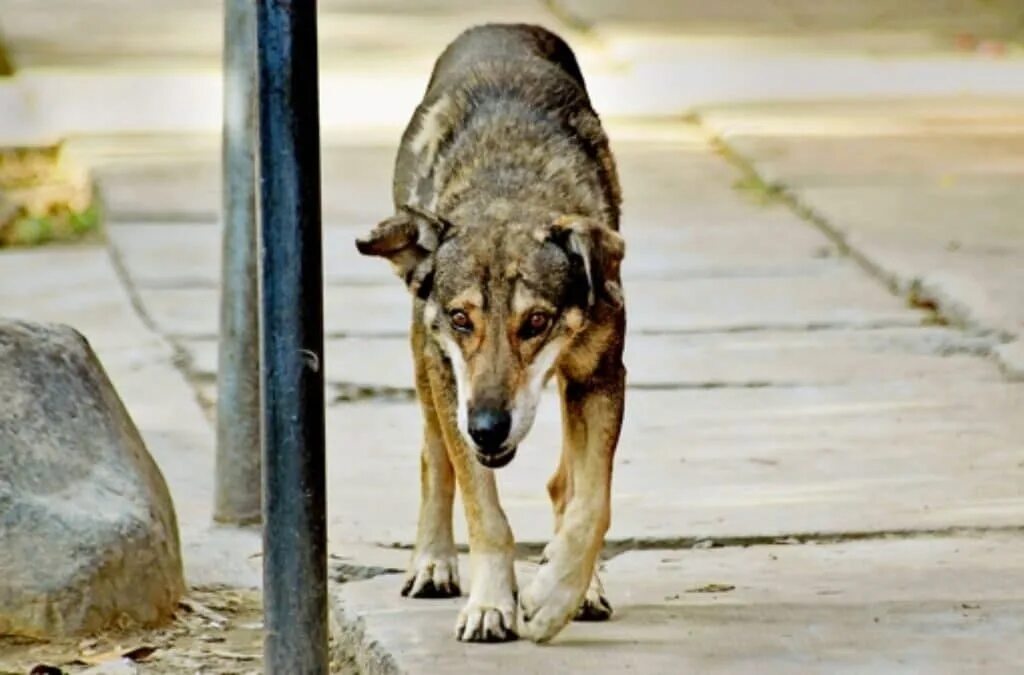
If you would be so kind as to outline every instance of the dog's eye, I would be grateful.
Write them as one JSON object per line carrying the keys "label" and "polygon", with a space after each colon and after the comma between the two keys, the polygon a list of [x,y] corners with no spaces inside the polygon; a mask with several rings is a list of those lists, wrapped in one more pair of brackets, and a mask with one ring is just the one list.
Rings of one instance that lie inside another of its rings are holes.
{"label": "dog's eye", "polygon": [[551,319],[548,315],[541,312],[533,312],[527,319],[522,328],[522,334],[526,337],[536,337],[545,331],[549,325]]}
{"label": "dog's eye", "polygon": [[452,326],[457,330],[464,332],[468,332],[472,330],[472,324],[467,313],[461,310],[453,310],[449,315]]}

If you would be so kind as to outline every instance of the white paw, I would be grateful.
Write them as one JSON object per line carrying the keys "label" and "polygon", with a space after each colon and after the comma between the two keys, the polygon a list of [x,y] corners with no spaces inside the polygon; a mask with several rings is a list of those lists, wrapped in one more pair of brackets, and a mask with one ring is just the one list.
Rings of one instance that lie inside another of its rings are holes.
{"label": "white paw", "polygon": [[456,555],[453,551],[450,555],[433,555],[424,553],[416,555],[406,577],[402,590],[402,596],[416,598],[447,598],[461,596],[458,571],[458,561]]}
{"label": "white paw", "polygon": [[530,585],[520,596],[519,607],[521,612],[520,635],[536,642],[546,642],[552,638],[573,619],[580,607],[587,589],[586,582],[588,578],[574,571],[568,572],[552,561],[542,565]]}
{"label": "white paw", "polygon": [[478,605],[471,600],[460,612],[456,626],[455,633],[456,639],[465,642],[502,642],[516,640],[518,636],[516,629],[516,614],[514,598],[510,595],[508,601],[498,606]]}
{"label": "white paw", "polygon": [[583,600],[575,615],[574,620],[584,622],[598,622],[610,619],[613,609],[606,595],[596,571],[592,578]]}
{"label": "white paw", "polygon": [[459,614],[455,630],[456,639],[466,642],[503,642],[517,639],[516,612],[516,583],[511,553],[471,556],[472,585],[468,602]]}

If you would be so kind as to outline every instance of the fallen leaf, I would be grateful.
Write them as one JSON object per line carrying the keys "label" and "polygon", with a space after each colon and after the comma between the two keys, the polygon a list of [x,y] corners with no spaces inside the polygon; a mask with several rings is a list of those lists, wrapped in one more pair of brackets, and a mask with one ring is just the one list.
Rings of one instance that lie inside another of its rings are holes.
{"label": "fallen leaf", "polygon": [[690,593],[715,593],[728,592],[734,590],[736,586],[729,584],[722,584],[713,583],[690,589],[685,592]]}
{"label": "fallen leaf", "polygon": [[45,664],[38,664],[29,671],[29,675],[65,675],[64,671],[60,668]]}
{"label": "fallen leaf", "polygon": [[258,659],[258,656],[220,650],[210,650],[208,654],[222,658],[241,661],[254,661]]}
{"label": "fallen leaf", "polygon": [[155,647],[145,645],[141,645],[125,652],[121,656],[136,662],[145,662],[149,660],[157,650]]}
{"label": "fallen leaf", "polygon": [[86,665],[98,665],[123,659],[127,659],[137,662],[145,662],[156,652],[156,648],[148,645],[141,645],[133,648],[126,649],[119,647],[105,652],[90,654],[82,654],[77,657],[74,663]]}
{"label": "fallen leaf", "polygon": [[187,611],[203,618],[215,624],[222,626],[228,624],[228,618],[223,615],[196,601],[188,598],[185,598],[179,601],[179,606]]}

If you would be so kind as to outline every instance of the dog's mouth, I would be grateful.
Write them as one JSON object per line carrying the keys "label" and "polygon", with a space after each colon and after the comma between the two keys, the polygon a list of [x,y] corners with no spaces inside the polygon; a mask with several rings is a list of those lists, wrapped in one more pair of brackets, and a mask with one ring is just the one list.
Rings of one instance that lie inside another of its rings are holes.
{"label": "dog's mouth", "polygon": [[475,453],[477,460],[484,466],[491,469],[498,469],[503,467],[510,463],[515,456],[517,450],[517,446],[513,446],[501,450],[495,454],[486,454],[478,450]]}

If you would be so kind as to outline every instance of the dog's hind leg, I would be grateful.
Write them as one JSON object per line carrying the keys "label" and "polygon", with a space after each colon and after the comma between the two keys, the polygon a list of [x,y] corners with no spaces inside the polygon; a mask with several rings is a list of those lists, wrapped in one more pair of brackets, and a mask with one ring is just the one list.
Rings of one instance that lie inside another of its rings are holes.
{"label": "dog's hind leg", "polygon": [[402,590],[402,595],[417,598],[442,598],[460,595],[457,554],[452,531],[452,510],[455,487],[455,474],[446,449],[432,395],[422,353],[422,330],[414,327],[412,340],[416,373],[416,385],[424,419],[424,435],[421,456],[421,498],[416,543],[411,563]]}
{"label": "dog's hind leg", "polygon": [[[560,529],[566,506],[572,497],[571,456],[567,436],[558,467],[546,485],[553,506],[556,536]],[[612,616],[613,609],[607,597],[596,568],[582,602],[573,620],[580,621],[606,621]]]}
{"label": "dog's hind leg", "polygon": [[564,436],[563,461],[569,468],[565,481],[568,495],[557,534],[545,550],[546,560],[529,586],[520,596],[522,615],[519,632],[536,641],[546,641],[559,632],[578,612],[589,589],[593,584],[596,564],[610,520],[610,498],[612,462],[620,431],[623,411],[625,372],[620,366],[607,373],[598,373],[586,383],[560,379],[562,399]]}

